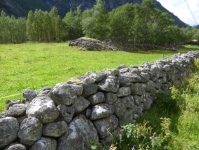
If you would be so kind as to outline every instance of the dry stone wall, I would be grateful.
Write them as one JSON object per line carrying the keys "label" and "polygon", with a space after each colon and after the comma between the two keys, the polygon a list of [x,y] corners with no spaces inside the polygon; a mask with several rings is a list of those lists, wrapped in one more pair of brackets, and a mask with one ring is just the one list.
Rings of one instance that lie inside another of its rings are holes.
{"label": "dry stone wall", "polygon": [[153,63],[145,62],[140,66],[131,65],[130,68],[124,65],[120,65],[115,69],[105,69],[99,72],[91,71],[87,73],[83,76],[79,76],[75,79],[71,79],[64,83],[59,83],[55,85],[53,89],[46,87],[40,93],[29,89],[24,90],[23,97],[26,99],[12,101],[7,106],[7,111],[0,114],[0,149],[9,150],[18,149],[23,150],[27,149],[34,150],[84,150],[88,149],[87,141],[92,141],[93,143],[104,142],[110,142],[114,136],[120,132],[122,126],[131,123],[136,123],[136,119],[142,115],[143,111],[150,108],[152,103],[156,100],[156,93],[166,92],[173,85],[177,86],[181,84],[183,78],[188,71],[190,73],[194,66],[194,62],[199,56],[199,51],[192,51],[185,54],[176,54],[171,58],[159,60]]}

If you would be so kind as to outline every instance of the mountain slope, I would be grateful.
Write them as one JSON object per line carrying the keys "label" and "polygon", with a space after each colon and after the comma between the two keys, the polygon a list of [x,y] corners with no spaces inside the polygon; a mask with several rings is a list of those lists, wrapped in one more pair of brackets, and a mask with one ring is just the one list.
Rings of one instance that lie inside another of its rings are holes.
{"label": "mountain slope", "polygon": [[[82,12],[83,11],[87,9],[91,9],[94,5],[96,2],[96,0],[1,0],[0,3],[0,11],[4,10],[8,15],[13,15],[17,17],[26,17],[30,9],[31,10],[40,9],[44,11],[48,11],[54,6],[56,6],[57,7],[59,11],[59,15],[63,18],[68,11],[76,9],[76,7],[81,5]],[[122,5],[126,3],[138,3],[140,6],[143,0],[102,0],[107,3],[106,4],[109,11]],[[156,3],[158,9],[162,10],[161,11],[169,13],[175,21],[175,24],[179,26],[177,27],[186,27],[187,25],[183,22],[176,16],[161,5],[162,4],[155,0],[152,1],[155,3]]]}

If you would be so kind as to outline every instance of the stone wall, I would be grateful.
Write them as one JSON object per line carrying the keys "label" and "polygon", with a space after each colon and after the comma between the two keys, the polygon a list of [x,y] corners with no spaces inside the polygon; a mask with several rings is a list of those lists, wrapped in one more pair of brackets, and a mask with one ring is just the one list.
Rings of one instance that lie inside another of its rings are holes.
{"label": "stone wall", "polygon": [[83,76],[78,76],[77,78],[68,80],[66,83],[59,83],[55,85],[53,89],[46,87],[40,93],[29,89],[24,90],[23,97],[26,99],[12,101],[7,106],[7,111],[0,114],[0,149],[10,150],[15,149],[26,150],[24,149],[37,150],[87,150],[87,141],[98,142],[110,142],[112,139],[112,135],[116,135],[120,132],[121,126],[131,123],[136,123],[136,119],[141,116],[144,110],[149,109],[151,105],[156,99],[156,93],[166,92],[173,85],[177,86],[181,84],[183,77],[194,68],[194,62],[199,56],[199,51],[192,51],[185,54],[175,54],[172,58],[159,60],[153,63],[145,62],[140,66],[131,65],[129,68],[124,65],[120,65],[115,69],[105,69],[99,72],[90,71]]}

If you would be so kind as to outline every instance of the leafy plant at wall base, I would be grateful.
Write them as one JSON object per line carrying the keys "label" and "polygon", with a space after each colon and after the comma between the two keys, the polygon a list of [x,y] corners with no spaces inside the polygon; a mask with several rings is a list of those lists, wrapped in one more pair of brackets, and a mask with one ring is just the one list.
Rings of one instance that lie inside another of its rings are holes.
{"label": "leafy plant at wall base", "polygon": [[161,132],[158,136],[155,131],[153,134],[152,132],[152,127],[147,125],[150,122],[144,121],[144,123],[143,124],[139,124],[133,125],[135,124],[129,124],[125,126],[122,127],[124,130],[122,137],[119,138],[114,141],[117,141],[113,144],[117,147],[117,150],[129,150],[129,149],[133,150],[137,150],[137,149],[141,150],[152,149],[154,150],[165,149],[165,147],[170,139],[170,133],[169,129],[170,123],[170,119],[168,118],[161,118],[162,121],[161,126]]}

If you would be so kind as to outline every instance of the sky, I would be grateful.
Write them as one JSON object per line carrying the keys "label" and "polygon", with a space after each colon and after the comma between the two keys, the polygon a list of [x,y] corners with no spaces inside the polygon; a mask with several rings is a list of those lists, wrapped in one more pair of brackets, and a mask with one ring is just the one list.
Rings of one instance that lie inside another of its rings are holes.
{"label": "sky", "polygon": [[163,8],[164,7],[175,15],[178,16],[179,19],[188,24],[192,26],[195,25],[196,25],[196,23],[191,14],[186,4],[186,1],[187,1],[190,8],[193,13],[194,16],[197,22],[198,25],[199,23],[199,0],[157,0],[158,1],[162,4]]}

